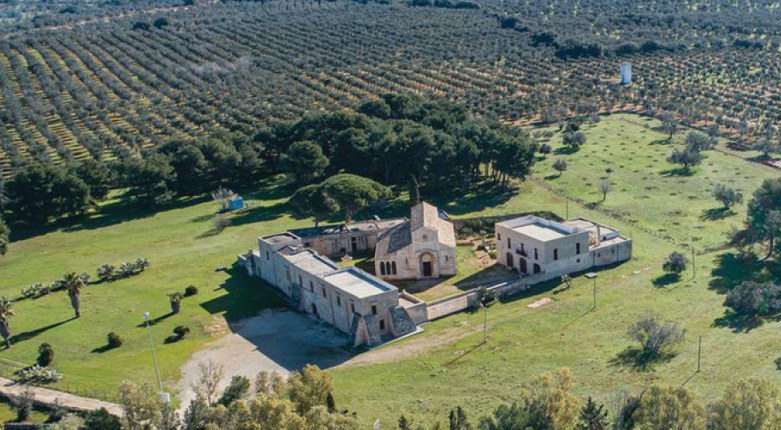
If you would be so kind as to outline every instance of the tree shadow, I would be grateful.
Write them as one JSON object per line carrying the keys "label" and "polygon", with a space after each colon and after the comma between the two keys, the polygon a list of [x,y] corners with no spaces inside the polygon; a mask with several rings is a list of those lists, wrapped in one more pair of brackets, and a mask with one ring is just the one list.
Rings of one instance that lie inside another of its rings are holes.
{"label": "tree shadow", "polygon": [[763,317],[742,315],[733,311],[732,309],[726,309],[724,316],[714,319],[713,327],[724,328],[729,328],[735,333],[747,333],[754,329],[761,327],[764,323]]}
{"label": "tree shadow", "polygon": [[707,209],[703,210],[700,216],[700,220],[708,220],[712,221],[724,219],[733,215],[736,213],[729,208],[719,207],[715,208]]}
{"label": "tree shadow", "polygon": [[[664,138],[662,139],[657,139],[650,142],[651,145],[667,145],[671,143],[673,139],[669,138]],[[655,130],[658,131],[660,130]]]}
{"label": "tree shadow", "polygon": [[644,372],[652,369],[653,365],[664,362],[668,362],[678,355],[676,352],[664,352],[654,353],[635,346],[631,346],[618,353],[616,357],[610,359],[609,363],[614,366],[628,367],[636,371]]}
{"label": "tree shadow", "polygon": [[562,174],[558,173],[560,174],[556,174],[546,175],[544,178],[544,180],[549,181],[561,178]]}
{"label": "tree shadow", "polygon": [[[453,201],[452,196],[436,196],[427,200],[436,206],[452,215],[463,215],[481,211],[486,209],[504,204],[508,201],[516,194],[516,190],[511,187],[503,188],[499,185],[489,180],[487,180],[457,194],[460,196]],[[404,208],[403,216],[409,216],[409,209],[408,206]]]}
{"label": "tree shadow", "polygon": [[12,344],[28,340],[37,336],[42,333],[76,319],[76,317],[71,317],[71,318],[33,330],[28,331],[17,334],[10,337],[10,341]]}
{"label": "tree shadow", "polygon": [[731,290],[742,282],[749,280],[755,280],[765,266],[754,254],[749,254],[742,256],[731,252],[721,254],[715,257],[715,265],[711,272],[712,279],[709,283],[709,288],[719,293],[724,294]]}
{"label": "tree shadow", "polygon": [[218,290],[223,290],[227,293],[199,304],[211,314],[222,313],[228,322],[254,316],[262,310],[276,308],[285,307],[286,303],[270,286],[260,279],[250,277],[243,268],[233,266],[226,271],[230,276],[219,286]]}
{"label": "tree shadow", "polygon": [[96,353],[101,354],[111,350],[119,348],[119,346],[114,346],[107,344],[102,346],[95,348],[90,352],[92,353]]}
{"label": "tree shadow", "polygon": [[575,153],[579,151],[580,147],[566,146],[562,146],[557,148],[553,151],[554,154],[559,155],[570,155]]}
{"label": "tree shadow", "polygon": [[681,278],[679,274],[671,273],[667,273],[654,279],[651,283],[656,287],[661,288],[678,282]]}
{"label": "tree shadow", "polygon": [[692,176],[695,172],[690,168],[685,168],[683,167],[679,168],[674,168],[660,171],[661,176],[670,177],[674,176],[679,177],[688,177]]}
{"label": "tree shadow", "polygon": [[270,221],[278,219],[285,215],[288,206],[284,203],[278,203],[270,206],[257,206],[245,209],[239,213],[230,218],[230,225],[241,225],[253,223]]}

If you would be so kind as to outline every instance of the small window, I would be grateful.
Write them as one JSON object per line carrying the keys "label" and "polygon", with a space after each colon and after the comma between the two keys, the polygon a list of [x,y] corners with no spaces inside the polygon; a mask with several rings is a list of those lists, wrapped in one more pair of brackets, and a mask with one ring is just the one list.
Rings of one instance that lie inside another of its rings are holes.
{"label": "small window", "polygon": [[507,247],[510,248],[512,247],[511,242],[511,238],[508,237],[507,240]]}
{"label": "small window", "polygon": [[300,275],[298,276],[299,286],[303,287],[303,283],[302,278]]}
{"label": "small window", "polygon": [[615,248],[614,248],[612,249],[611,250],[611,254],[615,254]]}
{"label": "small window", "polygon": [[372,305],[372,314],[376,315],[377,313],[377,309],[376,305]]}
{"label": "small window", "polygon": [[575,261],[578,263],[582,262],[581,261],[579,258]]}
{"label": "small window", "polygon": [[520,246],[521,252],[525,252],[525,248],[523,243],[521,243]]}
{"label": "small window", "polygon": [[380,274],[384,276],[385,275],[386,275],[385,265],[384,262],[380,262]]}
{"label": "small window", "polygon": [[351,312],[355,313],[355,308],[354,303],[352,303],[350,304],[351,310]]}
{"label": "small window", "polygon": [[501,234],[499,233],[497,233],[497,238],[500,242],[501,240]]}
{"label": "small window", "polygon": [[391,263],[391,273],[394,275],[398,274],[397,273],[397,268],[396,263],[395,261]]}
{"label": "small window", "polygon": [[311,246],[309,242],[305,242],[304,245],[304,247],[308,248],[312,247]]}
{"label": "small window", "polygon": [[576,243],[576,254],[580,254],[581,252],[581,245],[580,243]]}
{"label": "small window", "polygon": [[322,294],[324,298],[327,298],[327,294],[325,288],[322,288]]}
{"label": "small window", "polygon": [[554,249],[553,251],[553,255],[554,261],[557,260],[558,260],[558,249]]}
{"label": "small window", "polygon": [[385,330],[385,320],[380,320],[379,324],[380,330]]}
{"label": "small window", "polygon": [[341,307],[341,301],[340,296],[337,296],[336,300],[337,302],[337,306]]}
{"label": "small window", "polygon": [[445,255],[445,261],[448,262],[449,260],[449,256]]}
{"label": "small window", "polygon": [[534,250],[534,260],[539,259],[538,254],[538,250],[536,247]]}
{"label": "small window", "polygon": [[313,284],[313,283],[311,280],[309,284],[310,286],[310,291],[314,291]]}
{"label": "small window", "polygon": [[270,256],[270,255],[269,251],[266,251],[266,259],[269,260]]}

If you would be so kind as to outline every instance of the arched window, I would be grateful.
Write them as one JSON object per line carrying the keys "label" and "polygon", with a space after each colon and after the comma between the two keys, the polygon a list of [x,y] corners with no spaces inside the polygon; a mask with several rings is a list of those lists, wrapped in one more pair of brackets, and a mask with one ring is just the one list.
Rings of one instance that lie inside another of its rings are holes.
{"label": "arched window", "polygon": [[380,274],[382,275],[386,275],[385,264],[384,262],[380,262]]}
{"label": "arched window", "polygon": [[398,274],[397,273],[397,268],[396,263],[395,261],[391,263],[391,273],[394,275]]}

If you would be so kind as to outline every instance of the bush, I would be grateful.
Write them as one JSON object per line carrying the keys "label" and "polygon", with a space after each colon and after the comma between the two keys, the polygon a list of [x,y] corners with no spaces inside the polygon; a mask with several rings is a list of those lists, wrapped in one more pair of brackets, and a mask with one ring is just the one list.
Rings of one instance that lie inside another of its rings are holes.
{"label": "bush", "polygon": [[745,281],[740,284],[728,292],[724,304],[732,309],[739,315],[750,317],[774,315],[781,312],[781,287],[771,282],[763,283],[758,283],[751,281]]}
{"label": "bush", "polygon": [[17,412],[17,422],[23,422],[27,420],[33,408],[33,396],[29,389],[19,395],[12,396],[10,400],[13,406]]}
{"label": "bush", "polygon": [[40,366],[45,367],[49,365],[53,362],[54,358],[54,351],[50,344],[46,343],[43,343],[39,346],[38,351],[37,364]]}
{"label": "bush", "polygon": [[666,350],[674,345],[682,342],[685,338],[686,329],[681,328],[676,322],[669,322],[661,323],[655,315],[647,315],[640,318],[636,323],[629,327],[627,334],[631,339],[638,341],[641,345],[643,354],[648,358],[653,358],[657,357]]}
{"label": "bush", "polygon": [[88,413],[85,418],[84,428],[87,430],[121,430],[121,422],[119,418],[109,413],[105,408],[100,408],[102,409],[95,410]]}
{"label": "bush", "polygon": [[228,406],[235,401],[238,400],[247,395],[250,388],[250,383],[249,379],[243,376],[237,376],[233,376],[229,385],[224,391],[222,396],[219,400],[218,403],[225,406]]}
{"label": "bush", "polygon": [[40,366],[36,364],[27,368],[15,372],[16,380],[17,383],[30,384],[46,384],[55,382],[60,380],[62,377],[61,373],[55,369],[47,367]]}
{"label": "bush", "polygon": [[185,288],[184,295],[186,297],[194,296],[194,295],[198,294],[198,289],[195,285],[190,285]]}
{"label": "bush", "polygon": [[51,291],[51,286],[45,286],[39,283],[26,288],[22,288],[21,295],[25,298],[37,298],[49,294]]}
{"label": "bush", "polygon": [[176,326],[173,330],[173,332],[177,339],[183,339],[186,335],[190,333],[190,329],[186,326],[178,325],[180,326]]}
{"label": "bush", "polygon": [[685,271],[689,262],[687,257],[681,253],[677,252],[674,252],[669,255],[665,261],[662,266],[663,270],[668,273],[673,273],[676,275],[680,275],[681,272]]}
{"label": "bush", "polygon": [[114,332],[110,332],[107,336],[107,343],[109,347],[114,348],[120,347],[124,342],[124,341],[121,337],[121,336]]}

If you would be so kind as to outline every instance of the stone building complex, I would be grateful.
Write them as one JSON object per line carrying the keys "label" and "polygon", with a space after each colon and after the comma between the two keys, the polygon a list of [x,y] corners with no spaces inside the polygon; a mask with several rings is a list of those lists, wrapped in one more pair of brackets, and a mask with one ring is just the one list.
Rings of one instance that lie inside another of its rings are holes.
{"label": "stone building complex", "polygon": [[621,262],[630,259],[632,255],[632,240],[619,235],[615,229],[587,220],[578,218],[559,223],[534,216],[526,216],[497,223],[495,229],[498,262],[523,274],[536,276],[536,282],[552,279],[564,275]]}
{"label": "stone building complex", "polygon": [[261,237],[258,239],[259,249],[239,257],[239,263],[243,265],[249,274],[262,279],[275,288],[297,309],[311,314],[349,335],[352,346],[380,344],[385,339],[402,336],[416,331],[418,324],[426,320],[425,303],[398,291],[396,287],[355,267],[344,268],[312,249],[304,246],[303,239],[290,232]]}
{"label": "stone building complex", "polygon": [[453,225],[442,217],[436,207],[424,202],[412,207],[410,219],[380,234],[378,238],[375,253],[375,271],[381,278],[391,280],[435,278],[442,276],[451,276],[456,274],[456,239]]}

